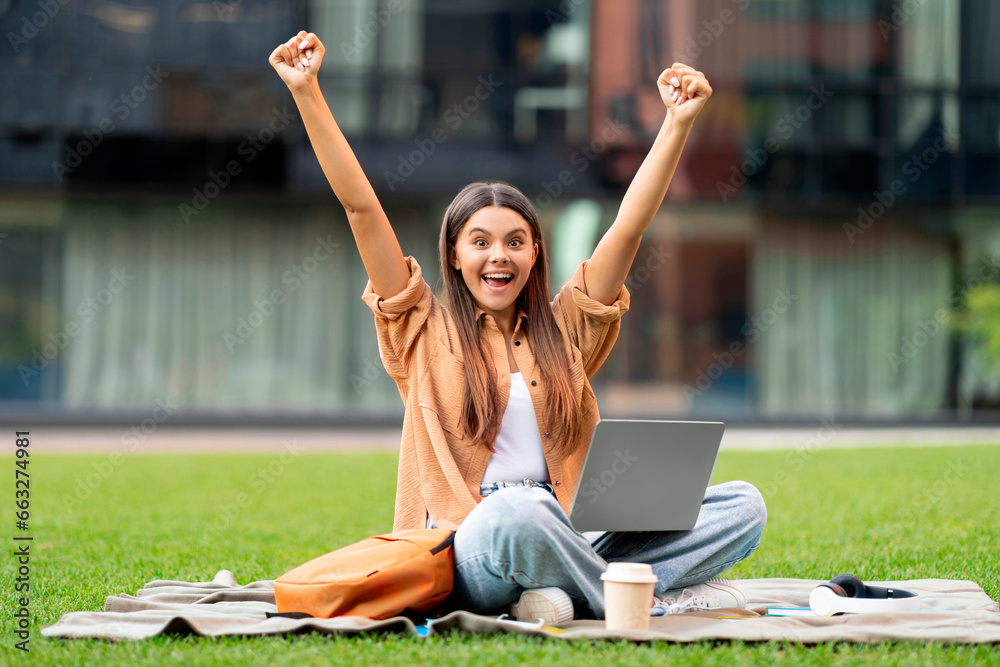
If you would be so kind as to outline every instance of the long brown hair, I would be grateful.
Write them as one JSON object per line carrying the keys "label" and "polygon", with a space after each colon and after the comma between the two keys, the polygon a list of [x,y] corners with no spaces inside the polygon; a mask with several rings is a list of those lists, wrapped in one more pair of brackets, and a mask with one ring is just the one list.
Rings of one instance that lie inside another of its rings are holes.
{"label": "long brown hair", "polygon": [[581,431],[579,420],[580,400],[574,393],[568,356],[550,306],[546,250],[537,214],[528,198],[516,188],[504,182],[475,182],[462,189],[447,208],[441,230],[439,244],[441,272],[447,302],[457,326],[464,362],[466,388],[463,409],[464,425],[474,442],[484,444],[492,451],[502,420],[504,407],[500,403],[498,384],[494,371],[496,366],[488,344],[481,336],[476,316],[476,303],[461,275],[449,262],[449,250],[455,246],[460,232],[474,213],[487,206],[503,207],[515,211],[529,224],[533,243],[538,244],[538,254],[525,285],[515,301],[515,312],[522,308],[527,316],[525,330],[549,397],[549,405],[556,415],[554,437],[564,453],[571,453],[577,446]]}

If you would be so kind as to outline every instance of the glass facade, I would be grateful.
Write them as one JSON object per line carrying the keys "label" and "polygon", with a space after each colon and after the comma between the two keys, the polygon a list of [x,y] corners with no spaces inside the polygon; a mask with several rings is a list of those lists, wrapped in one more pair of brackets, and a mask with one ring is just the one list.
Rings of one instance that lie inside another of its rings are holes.
{"label": "glass facade", "polygon": [[[533,200],[551,241],[558,277],[589,253],[611,221],[664,116],[655,77],[677,59],[707,72],[716,94],[692,134],[665,204],[644,238],[628,281],[634,302],[615,352],[593,382],[610,414],[796,415],[819,411],[896,416],[952,409],[960,399],[970,404],[992,379],[968,375],[948,333],[900,370],[890,359],[954,288],[961,266],[976,266],[975,252],[992,245],[1000,176],[1000,70],[995,66],[1000,10],[985,0],[898,2],[859,0],[556,1],[378,0],[116,2],[84,0],[60,5],[52,16],[22,3],[0,3],[0,365],[0,411],[26,405],[114,411],[169,398],[193,410],[336,415],[397,410],[396,388],[380,368],[367,309],[358,298],[366,280],[341,211],[325,182],[287,91],[266,62],[270,49],[304,26],[318,33],[328,48],[320,85],[410,254],[436,277],[436,239],[442,212],[458,188],[477,178],[512,181]],[[788,286],[802,290],[788,316],[760,325]]]}

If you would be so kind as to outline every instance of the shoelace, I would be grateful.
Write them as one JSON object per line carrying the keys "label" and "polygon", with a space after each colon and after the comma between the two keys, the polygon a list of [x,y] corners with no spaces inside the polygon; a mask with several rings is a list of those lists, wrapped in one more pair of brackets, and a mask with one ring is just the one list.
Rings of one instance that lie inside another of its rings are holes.
{"label": "shoelace", "polygon": [[713,602],[706,593],[700,596],[695,596],[690,589],[683,589],[681,595],[675,600],[656,598],[657,602],[651,609],[651,616],[660,616],[681,613],[703,610],[712,608]]}

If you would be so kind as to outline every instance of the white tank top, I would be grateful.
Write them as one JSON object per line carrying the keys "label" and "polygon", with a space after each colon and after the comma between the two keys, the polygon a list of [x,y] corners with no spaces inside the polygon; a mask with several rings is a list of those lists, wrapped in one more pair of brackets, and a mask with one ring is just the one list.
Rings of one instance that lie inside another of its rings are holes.
{"label": "white tank top", "polygon": [[482,480],[483,483],[502,481],[519,481],[527,477],[540,481],[549,481],[549,474],[544,457],[535,414],[528,387],[521,373],[511,373],[510,395],[502,420],[501,428]]}

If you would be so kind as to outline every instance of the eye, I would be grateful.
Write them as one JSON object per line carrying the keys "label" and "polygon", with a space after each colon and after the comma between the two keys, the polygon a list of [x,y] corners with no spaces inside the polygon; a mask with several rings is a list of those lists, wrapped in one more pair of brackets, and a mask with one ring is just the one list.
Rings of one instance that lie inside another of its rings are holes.
{"label": "eye", "polygon": [[515,247],[520,246],[523,242],[519,239],[512,239],[509,243]]}
{"label": "eye", "polygon": [[476,247],[484,247],[489,244],[485,241],[486,240],[480,238],[473,242]]}

